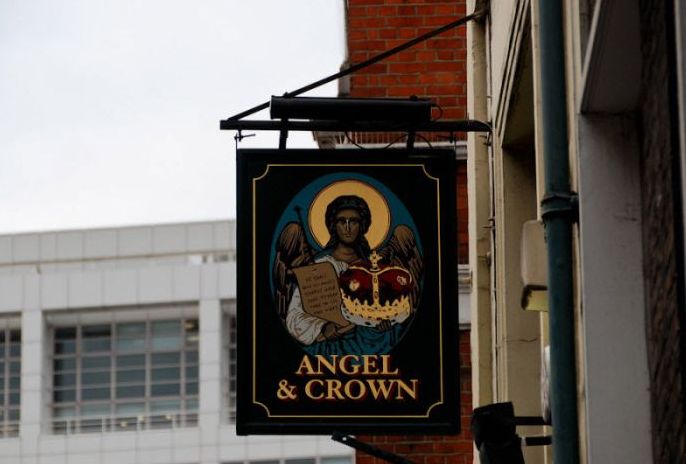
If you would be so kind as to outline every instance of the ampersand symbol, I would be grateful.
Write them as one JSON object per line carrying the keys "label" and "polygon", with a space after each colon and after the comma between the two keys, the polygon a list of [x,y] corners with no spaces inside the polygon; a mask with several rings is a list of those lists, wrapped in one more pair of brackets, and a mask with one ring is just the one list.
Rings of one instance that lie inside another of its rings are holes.
{"label": "ampersand symbol", "polygon": [[289,385],[286,380],[280,380],[279,383],[279,388],[277,392],[277,397],[282,400],[293,400],[297,399],[297,394],[295,391],[296,387]]}

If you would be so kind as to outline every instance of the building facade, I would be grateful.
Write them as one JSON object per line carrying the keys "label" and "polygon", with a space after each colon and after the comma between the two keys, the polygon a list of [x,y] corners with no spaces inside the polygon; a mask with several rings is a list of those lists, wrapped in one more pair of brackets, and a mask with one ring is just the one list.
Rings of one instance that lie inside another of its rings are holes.
{"label": "building facade", "polygon": [[[476,119],[491,121],[493,130],[490,139],[469,138],[470,259],[484,261],[484,267],[474,266],[473,279],[486,285],[472,293],[474,406],[512,401],[517,415],[545,415],[547,406],[552,406],[552,428],[518,428],[519,435],[553,434],[553,446],[525,448],[525,462],[648,463],[686,463],[684,378],[686,371],[684,344],[684,185],[684,5],[673,1],[608,1],[550,2],[523,0],[508,2],[490,2],[485,19],[468,25],[469,111]],[[553,219],[563,216],[569,221],[570,276],[565,284],[571,298],[563,298],[559,288],[562,262],[554,241]],[[567,186],[552,190],[559,159],[568,174]],[[483,8],[487,2],[469,1],[468,10]],[[570,346],[563,363],[555,356]],[[543,291],[543,303],[533,300]]]}
{"label": "building facade", "polygon": [[236,358],[235,221],[211,222],[0,235],[0,449],[0,463],[68,464],[73,463],[282,464],[348,464],[354,461],[354,452],[326,437],[236,436],[234,427]]}

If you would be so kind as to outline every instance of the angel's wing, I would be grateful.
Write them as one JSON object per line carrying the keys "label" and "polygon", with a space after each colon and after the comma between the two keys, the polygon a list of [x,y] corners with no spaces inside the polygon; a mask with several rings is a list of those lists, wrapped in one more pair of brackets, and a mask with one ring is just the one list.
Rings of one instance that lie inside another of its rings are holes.
{"label": "angel's wing", "polygon": [[289,303],[294,290],[297,284],[293,273],[291,269],[313,263],[313,259],[305,232],[300,224],[295,222],[289,222],[283,229],[278,239],[276,246],[276,255],[273,267],[272,273],[277,309],[280,316],[285,319]]}
{"label": "angel's wing", "polygon": [[394,229],[391,237],[387,243],[380,252],[380,254],[388,264],[401,267],[411,273],[413,284],[410,295],[413,310],[417,306],[420,294],[420,287],[424,270],[424,265],[423,260],[416,243],[415,237],[410,228],[404,225],[399,225]]}

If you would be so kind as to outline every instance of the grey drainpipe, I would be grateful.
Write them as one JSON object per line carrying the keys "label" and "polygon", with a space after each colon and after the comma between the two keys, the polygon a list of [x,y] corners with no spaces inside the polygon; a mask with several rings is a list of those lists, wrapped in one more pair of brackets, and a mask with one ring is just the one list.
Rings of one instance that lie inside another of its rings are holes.
{"label": "grey drainpipe", "polygon": [[546,192],[541,204],[546,233],[549,275],[548,290],[549,305],[551,372],[551,413],[553,425],[553,458],[555,464],[578,464],[579,458],[576,378],[572,242],[572,228],[575,217],[576,198],[570,190],[567,121],[562,0],[538,0],[540,35],[540,72],[542,111],[542,123]]}

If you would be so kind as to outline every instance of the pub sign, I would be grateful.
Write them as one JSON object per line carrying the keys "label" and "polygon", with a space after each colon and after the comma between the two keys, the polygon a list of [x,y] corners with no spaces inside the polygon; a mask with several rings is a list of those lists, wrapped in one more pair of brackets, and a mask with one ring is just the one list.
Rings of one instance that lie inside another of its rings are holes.
{"label": "pub sign", "polygon": [[237,151],[238,207],[237,282],[238,353],[237,434],[416,433],[451,433],[459,430],[458,325],[456,272],[455,193],[454,151],[441,149],[388,150],[266,150],[246,149]]}

